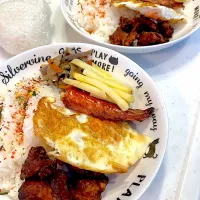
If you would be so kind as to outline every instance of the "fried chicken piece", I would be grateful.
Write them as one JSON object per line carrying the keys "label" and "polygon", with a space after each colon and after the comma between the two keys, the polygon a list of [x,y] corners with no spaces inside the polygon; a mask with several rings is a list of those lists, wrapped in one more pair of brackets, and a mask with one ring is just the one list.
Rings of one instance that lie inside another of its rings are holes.
{"label": "fried chicken piece", "polygon": [[81,178],[88,178],[97,179],[101,179],[108,180],[108,176],[107,178],[104,174],[97,172],[90,171],[88,170],[80,169],[71,165],[70,164],[69,169],[72,174],[72,176],[78,177]]}
{"label": "fried chicken piece", "polygon": [[133,27],[132,20],[130,20],[127,18],[121,16],[120,19],[120,26],[122,30],[128,33],[132,30]]}
{"label": "fried chicken piece", "polygon": [[19,200],[56,200],[53,194],[53,191],[50,185],[47,181],[26,180],[21,186],[18,192],[18,196]]}
{"label": "fried chicken piece", "polygon": [[70,87],[67,91],[67,92],[62,94],[61,98],[65,106],[75,111],[86,114],[91,115],[95,117],[97,117],[101,119],[116,120],[125,121],[142,121],[150,117],[154,111],[154,108],[152,107],[145,110],[134,109],[130,109],[126,111],[123,111],[115,104],[90,96],[90,94],[86,92],[74,87]]}
{"label": "fried chicken piece", "polygon": [[132,22],[134,26],[133,27],[133,28],[126,38],[123,45],[126,46],[132,46],[134,41],[136,38],[138,34],[138,28],[140,24],[139,25],[138,18],[134,19],[133,18]]}
{"label": "fried chicken piece", "polygon": [[41,178],[39,179],[44,179],[52,175],[53,171],[54,172],[56,168],[56,161],[50,162],[53,160],[51,160],[47,162],[45,166],[41,168],[38,174],[38,176]]}
{"label": "fried chicken piece", "polygon": [[162,35],[166,38],[171,38],[173,34],[174,30],[172,26],[171,27],[168,21],[163,21],[165,22],[160,22],[159,25],[159,30]]}
{"label": "fried chicken piece", "polygon": [[72,200],[72,198],[68,190],[67,184],[67,180],[68,178],[67,173],[61,170],[56,170],[56,172],[54,172],[53,179],[51,182],[51,187],[53,190],[54,195],[56,198],[56,200]]}
{"label": "fried chicken piece", "polygon": [[124,32],[120,27],[118,27],[115,32],[111,35],[109,36],[109,40],[111,43],[112,44],[119,45],[123,45],[126,38],[128,34],[129,33]]}
{"label": "fried chicken piece", "polygon": [[28,156],[23,165],[21,170],[21,174],[20,176],[21,180],[37,175],[42,179],[47,177],[47,176],[51,175],[56,168],[56,160],[52,160],[48,157],[44,148],[40,146],[36,147],[32,147],[29,152]]}
{"label": "fried chicken piece", "polygon": [[174,0],[142,0],[140,1],[147,2],[148,2],[161,5],[171,8],[184,8],[183,2],[179,2]]}
{"label": "fried chicken piece", "polygon": [[165,43],[166,41],[162,35],[158,33],[154,32],[142,32],[139,37],[138,40],[138,46],[145,46],[158,44]]}
{"label": "fried chicken piece", "polygon": [[70,190],[70,192],[73,198],[73,200],[100,200],[101,198],[101,194],[105,189],[108,182],[105,180],[93,180],[87,179],[89,180],[79,180],[77,181],[77,185],[75,187],[71,187]]}
{"label": "fried chicken piece", "polygon": [[142,15],[139,19],[140,24],[138,30],[140,32],[146,31],[149,32],[149,31],[158,32],[158,27],[157,23],[153,20],[143,16]]}

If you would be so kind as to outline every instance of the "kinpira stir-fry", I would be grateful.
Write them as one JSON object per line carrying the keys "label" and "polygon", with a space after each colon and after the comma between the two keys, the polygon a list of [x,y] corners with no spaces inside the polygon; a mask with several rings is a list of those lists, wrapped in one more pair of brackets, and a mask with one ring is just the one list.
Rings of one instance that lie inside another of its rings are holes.
{"label": "kinpira stir-fry", "polygon": [[[148,109],[144,110],[138,110],[130,109],[131,103],[134,103],[134,91],[132,87],[125,84],[121,82],[115,78],[109,73],[100,68],[92,62],[90,58],[92,51],[88,51],[74,54],[68,49],[66,49],[65,53],[54,58],[49,60],[47,65],[42,65],[40,70],[44,77],[49,81],[53,83],[58,87],[65,90],[65,92],[62,96],[64,101],[65,106],[70,108],[73,110],[87,114],[105,119],[119,120],[142,121],[150,116],[154,110],[153,108]],[[87,109],[83,109],[77,104],[76,99],[83,105],[81,106],[88,105]],[[72,86],[81,89],[79,90],[69,88]],[[76,98],[69,98],[73,95],[76,95]],[[84,94],[81,90],[86,92]],[[108,113],[115,113],[112,115]],[[97,112],[101,110],[103,112]]]}

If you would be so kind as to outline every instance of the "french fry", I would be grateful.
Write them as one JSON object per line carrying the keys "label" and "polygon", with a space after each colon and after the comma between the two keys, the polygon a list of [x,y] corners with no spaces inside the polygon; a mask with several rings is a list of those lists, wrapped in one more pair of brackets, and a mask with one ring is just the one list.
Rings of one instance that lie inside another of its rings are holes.
{"label": "french fry", "polygon": [[107,101],[111,103],[115,103],[114,104],[116,103],[108,96],[105,97],[107,98],[103,98],[95,94],[90,93],[90,95],[96,98],[101,99]]}
{"label": "french fry", "polygon": [[[98,67],[98,66],[93,63],[92,62],[92,66],[79,59],[75,59],[71,61],[71,63],[83,69],[88,71],[88,73],[92,72],[96,74],[99,77],[103,78],[103,80],[110,80],[108,81],[112,84],[116,83],[115,84],[122,87],[120,88],[118,89],[122,89],[122,90],[131,94],[132,92],[132,88],[128,86],[126,86],[118,81],[118,80],[113,77],[112,76],[111,74]],[[113,83],[110,82],[112,81]],[[102,82],[102,79],[101,80]]]}
{"label": "french fry", "polygon": [[94,86],[100,89],[106,93],[121,109],[121,110],[125,111],[129,109],[129,106],[127,102],[122,98],[111,88],[105,84],[101,82],[98,80],[88,77],[85,76],[77,73],[75,72],[74,71],[73,76],[74,78],[81,82],[83,82]]}
{"label": "french fry", "polygon": [[113,88],[116,93],[120,95],[118,96],[120,96],[129,103],[129,104],[134,102],[135,99],[134,96],[123,91],[115,88]]}
{"label": "french fry", "polygon": [[[119,81],[111,75],[111,74],[100,68],[96,65],[93,63],[92,64],[92,68],[93,66],[92,71],[95,67],[96,70],[94,72],[101,77],[107,80],[109,80],[118,85],[123,85],[121,86],[126,87],[126,90],[123,91],[125,91],[131,94],[132,94],[132,90],[134,90],[129,86],[127,86]],[[88,72],[91,68],[87,68]],[[107,76],[104,76],[105,75]]]}
{"label": "french fry", "polygon": [[127,87],[122,84],[121,83],[110,80],[105,79],[99,76],[92,71],[88,68],[89,69],[85,69],[83,72],[83,74],[87,76],[88,77],[93,78],[100,81],[113,88],[116,88],[130,94],[132,93],[132,88]]}
{"label": "french fry", "polygon": [[70,85],[74,86],[78,88],[86,91],[99,97],[100,98],[105,99],[107,97],[104,91],[101,90],[93,86],[86,83],[81,82],[76,80],[68,79],[67,78],[63,80],[64,83]]}
{"label": "french fry", "polygon": [[79,59],[74,59],[70,62],[73,64],[83,69],[87,69],[88,67],[92,67],[90,65]]}
{"label": "french fry", "polygon": [[94,68],[103,74],[108,77],[113,78],[111,74],[97,66],[96,64],[92,63],[92,67]]}

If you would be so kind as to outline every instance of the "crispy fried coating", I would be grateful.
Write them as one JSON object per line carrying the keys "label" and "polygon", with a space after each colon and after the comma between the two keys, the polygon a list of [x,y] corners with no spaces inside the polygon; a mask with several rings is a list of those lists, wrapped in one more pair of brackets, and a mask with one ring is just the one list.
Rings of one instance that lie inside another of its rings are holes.
{"label": "crispy fried coating", "polygon": [[142,32],[139,37],[138,40],[138,46],[145,46],[158,44],[165,43],[166,41],[164,37],[160,34],[155,32]]}
{"label": "crispy fried coating", "polygon": [[120,26],[122,30],[128,33],[130,33],[130,31],[131,31],[133,27],[132,20],[129,19],[121,16],[120,19]]}
{"label": "crispy fried coating", "polygon": [[71,187],[70,190],[70,192],[74,200],[100,200],[101,198],[101,194],[105,189],[108,182],[106,181],[108,180],[96,180],[86,179],[84,180],[79,180],[77,181],[77,185],[75,187]]}
{"label": "crispy fried coating", "polygon": [[158,27],[157,23],[153,20],[143,16],[142,15],[139,19],[138,17],[139,25],[138,30],[139,32],[148,31],[158,32]]}
{"label": "crispy fried coating", "polygon": [[53,179],[51,181],[51,187],[53,191],[54,195],[56,198],[56,200],[72,200],[72,198],[68,190],[67,183],[68,176],[67,173],[61,170],[56,170],[56,172],[54,172]]}
{"label": "crispy fried coating", "polygon": [[108,180],[108,179],[104,174],[97,172],[90,171],[88,170],[80,169],[71,165],[68,166],[70,167],[68,167],[73,177],[74,176],[80,178],[88,178],[97,179],[101,179]]}
{"label": "crispy fried coating", "polygon": [[156,22],[155,20],[148,18],[144,16],[140,16],[131,20],[127,18],[122,17],[121,16],[119,25],[120,25],[113,34],[109,36],[109,40],[111,44],[127,46],[133,46],[137,41],[137,46],[145,46],[159,44],[164,43],[169,41],[169,38],[171,38],[173,34],[174,30],[172,26],[170,25],[169,21]]}
{"label": "crispy fried coating", "polygon": [[37,175],[42,179],[48,177],[46,176],[50,176],[56,168],[56,160],[52,160],[48,157],[44,148],[40,146],[36,147],[32,147],[29,152],[28,156],[25,162],[22,167],[21,172],[20,178],[23,180],[30,177]]}
{"label": "crispy fried coating", "polygon": [[171,38],[173,34],[174,30],[172,26],[171,27],[168,21],[163,21],[165,22],[160,22],[159,25],[159,30],[162,35],[166,38]]}
{"label": "crispy fried coating", "polygon": [[56,200],[53,194],[53,191],[49,183],[45,181],[35,180],[26,180],[22,185],[19,190],[18,196],[19,200]]}
{"label": "crispy fried coating", "polygon": [[119,27],[118,27],[115,32],[111,35],[110,34],[109,39],[111,43],[111,44],[120,45],[124,45],[124,42],[128,34]]}

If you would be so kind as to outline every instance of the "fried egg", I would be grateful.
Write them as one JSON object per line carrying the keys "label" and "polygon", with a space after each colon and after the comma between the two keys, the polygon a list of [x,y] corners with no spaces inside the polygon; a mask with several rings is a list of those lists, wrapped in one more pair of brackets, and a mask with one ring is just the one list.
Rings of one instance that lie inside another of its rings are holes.
{"label": "fried egg", "polygon": [[39,137],[48,145],[53,149],[48,154],[53,157],[79,168],[96,172],[107,173],[122,173],[127,172],[129,167],[137,162],[141,158],[142,158],[148,146],[152,140],[147,136],[138,133],[130,127],[129,123],[123,122],[115,122],[96,118],[83,114],[66,112],[66,108],[62,107],[56,105],[56,99],[51,97],[42,97],[39,102],[33,118],[34,130],[34,134]]}
{"label": "fried egg", "polygon": [[154,20],[159,20],[163,21],[168,20],[174,22],[182,21],[186,22],[187,21],[187,17],[180,12],[171,8],[166,7],[161,5],[151,3],[137,2],[131,0],[125,1],[114,0],[112,3],[112,5],[119,8],[120,7],[126,7],[139,13],[149,18],[156,19]]}

